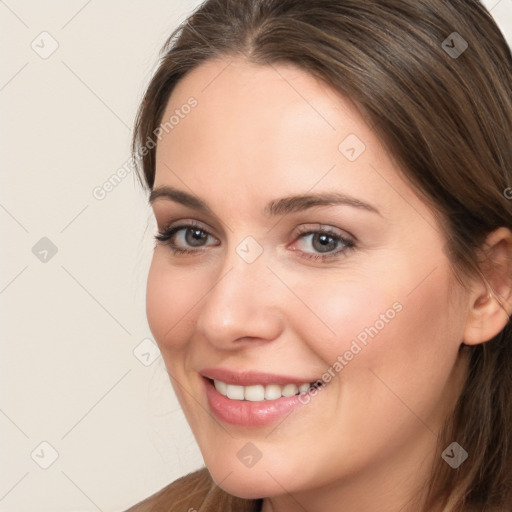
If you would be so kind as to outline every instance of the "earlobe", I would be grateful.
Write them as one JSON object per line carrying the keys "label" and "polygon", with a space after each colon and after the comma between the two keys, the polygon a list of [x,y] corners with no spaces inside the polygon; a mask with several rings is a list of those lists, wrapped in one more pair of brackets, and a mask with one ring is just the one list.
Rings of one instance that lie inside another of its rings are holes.
{"label": "earlobe", "polygon": [[467,345],[476,345],[490,340],[502,331],[509,321],[512,313],[512,232],[503,226],[488,235],[485,244],[485,257],[481,267],[481,279],[475,282],[469,296],[469,308],[463,343]]}

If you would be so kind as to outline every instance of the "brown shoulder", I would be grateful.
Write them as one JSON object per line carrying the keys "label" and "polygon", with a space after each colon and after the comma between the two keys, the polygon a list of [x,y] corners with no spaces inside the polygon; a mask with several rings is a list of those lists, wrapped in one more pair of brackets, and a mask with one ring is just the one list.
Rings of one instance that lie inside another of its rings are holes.
{"label": "brown shoulder", "polygon": [[230,511],[239,512],[260,512],[262,500],[248,500],[230,495],[216,485],[206,467],[205,467],[178,479],[144,500],[124,512],[214,512],[221,511],[226,512]]}
{"label": "brown shoulder", "polygon": [[206,467],[188,474],[176,480],[147,498],[131,507],[124,512],[171,512],[175,510],[186,512],[190,509],[198,509],[214,484]]}

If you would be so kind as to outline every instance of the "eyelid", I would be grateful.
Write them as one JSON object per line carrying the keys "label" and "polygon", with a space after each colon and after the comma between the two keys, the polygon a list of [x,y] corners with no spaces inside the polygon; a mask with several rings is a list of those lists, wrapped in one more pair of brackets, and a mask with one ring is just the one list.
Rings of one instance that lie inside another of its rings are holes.
{"label": "eyelid", "polygon": [[185,217],[176,220],[166,221],[168,222],[163,222],[163,226],[162,230],[167,230],[182,224],[191,225],[203,228],[207,231],[207,229],[202,222],[191,218],[187,218]]}
{"label": "eyelid", "polygon": [[335,234],[338,236],[356,241],[356,237],[347,231],[336,227],[329,224],[315,223],[311,223],[307,224],[298,226],[294,232],[294,236],[300,235],[305,233],[316,232],[320,231]]}
{"label": "eyelid", "polygon": [[190,219],[185,218],[167,223],[159,230],[160,233],[167,232],[173,229],[180,228],[186,228],[191,227],[200,229],[209,235],[217,238],[212,234],[211,230],[207,227],[201,222],[196,220]]}

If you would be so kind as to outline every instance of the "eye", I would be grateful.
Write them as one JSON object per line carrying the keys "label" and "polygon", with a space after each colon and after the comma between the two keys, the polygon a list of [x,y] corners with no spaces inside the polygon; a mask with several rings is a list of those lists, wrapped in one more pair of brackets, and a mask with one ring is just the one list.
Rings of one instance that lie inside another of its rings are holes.
{"label": "eye", "polygon": [[[306,259],[323,260],[332,259],[347,253],[349,251],[355,249],[356,245],[354,240],[344,236],[332,228],[315,229],[307,228],[300,228],[297,237],[297,241],[298,249],[292,247],[292,250],[297,250],[303,253],[302,257]],[[308,250],[311,247],[313,251]]]}
{"label": "eye", "polygon": [[[334,259],[343,255],[356,248],[356,244],[354,240],[343,235],[332,228],[325,228],[316,229],[301,227],[295,235],[296,239],[294,243],[297,247],[289,246],[292,250],[298,252],[303,259],[324,261],[330,259]],[[155,235],[155,239],[170,247],[173,254],[194,254],[209,246],[218,246],[219,242],[204,228],[193,220],[175,225],[171,225],[164,228]]]}
{"label": "eye", "polygon": [[209,245],[218,245],[218,243],[208,244],[209,239],[215,240],[213,236],[206,230],[198,224],[191,222],[187,222],[179,225],[166,227],[158,232],[154,239],[168,245],[175,254],[186,254],[198,252],[200,249]]}

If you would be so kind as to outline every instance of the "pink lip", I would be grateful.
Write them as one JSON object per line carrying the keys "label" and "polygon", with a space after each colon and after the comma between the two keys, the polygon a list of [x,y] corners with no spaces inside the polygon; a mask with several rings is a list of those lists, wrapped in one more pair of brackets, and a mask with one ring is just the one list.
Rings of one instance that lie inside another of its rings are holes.
{"label": "pink lip", "polygon": [[313,378],[312,380],[302,377],[292,377],[274,374],[249,371],[245,372],[236,372],[231,370],[220,368],[206,368],[198,372],[204,377],[221,381],[227,384],[240,385],[245,386],[261,384],[262,385],[273,384],[284,385],[292,383],[297,385],[305,383],[312,383],[319,379]]}
{"label": "pink lip", "polygon": [[[217,391],[214,386],[213,381],[206,378],[201,379],[204,384],[209,407],[216,418],[225,423],[239,426],[250,427],[260,427],[271,423],[285,416],[304,404],[299,399],[300,394],[289,397],[283,397],[273,400],[266,400],[258,402],[254,402],[245,400],[233,400],[228,398]],[[246,381],[255,382],[253,378],[246,375]],[[217,379],[225,382],[225,377],[222,379]],[[273,379],[272,383],[277,383]]]}

